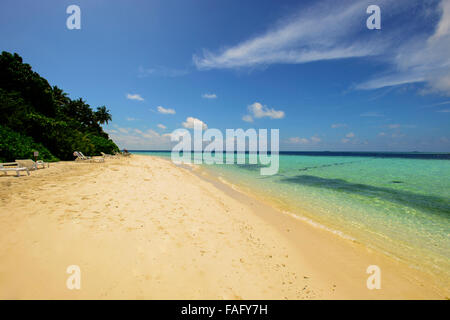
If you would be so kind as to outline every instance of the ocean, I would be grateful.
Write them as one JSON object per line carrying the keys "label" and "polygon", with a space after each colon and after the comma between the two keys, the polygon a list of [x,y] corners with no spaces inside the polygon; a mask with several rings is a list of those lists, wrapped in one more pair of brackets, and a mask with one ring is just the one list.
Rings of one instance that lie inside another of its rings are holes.
{"label": "ocean", "polygon": [[[256,164],[210,165],[202,165],[203,169],[241,190],[255,194],[262,197],[284,212],[381,251],[414,267],[448,280],[450,276],[450,154],[418,153],[397,153],[295,152],[279,153],[280,165],[278,174],[271,176],[260,176],[261,165]],[[136,152],[137,153],[170,158],[170,152],[150,152]]]}

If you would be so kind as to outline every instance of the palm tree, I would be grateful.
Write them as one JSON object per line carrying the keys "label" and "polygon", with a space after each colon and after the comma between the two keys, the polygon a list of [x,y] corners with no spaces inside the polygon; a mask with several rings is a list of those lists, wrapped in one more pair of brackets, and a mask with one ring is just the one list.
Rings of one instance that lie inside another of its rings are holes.
{"label": "palm tree", "polygon": [[53,93],[54,99],[58,105],[60,107],[70,102],[70,97],[69,99],[68,94],[58,87],[57,86],[53,86]]}
{"label": "palm tree", "polygon": [[98,107],[96,113],[95,111],[95,115],[96,121],[100,124],[108,124],[108,122],[112,120],[112,117],[109,110],[105,107],[107,106],[100,106],[102,107]]}

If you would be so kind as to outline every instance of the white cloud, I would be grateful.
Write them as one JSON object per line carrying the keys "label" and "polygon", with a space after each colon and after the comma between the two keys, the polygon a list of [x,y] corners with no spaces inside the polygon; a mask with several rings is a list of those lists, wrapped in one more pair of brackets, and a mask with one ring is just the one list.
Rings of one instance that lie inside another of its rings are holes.
{"label": "white cloud", "polygon": [[334,123],[336,124],[332,124],[331,127],[331,128],[335,129],[336,128],[342,128],[347,127],[347,124],[339,123]]}
{"label": "white cloud", "polygon": [[272,119],[280,119],[284,117],[285,115],[284,111],[278,110],[276,110],[272,108],[268,108],[260,103],[256,102],[249,106],[248,105],[248,109],[254,118],[259,118],[268,117]]}
{"label": "white cloud", "polygon": [[308,144],[309,142],[310,141],[306,138],[294,137],[292,137],[288,139],[289,143],[296,144]]}
{"label": "white cloud", "polygon": [[425,106],[428,107],[438,106],[450,104],[450,101],[444,101],[442,102],[436,103],[431,105]]}
{"label": "white cloud", "polygon": [[341,139],[341,142],[345,144],[349,143],[350,141],[353,145],[354,144],[358,143],[358,139],[357,139],[355,134],[352,132],[350,132],[346,134],[344,138]]}
{"label": "white cloud", "polygon": [[274,26],[263,34],[247,40],[237,45],[216,53],[204,50],[203,55],[193,57],[194,62],[199,69],[230,68],[248,67],[278,63],[303,63],[315,61],[365,56],[377,53],[382,47],[369,42],[356,40],[353,36],[360,28],[361,20],[365,18],[364,14],[367,7],[366,1],[344,1],[337,6],[333,1],[319,1],[314,6],[305,9],[293,16],[281,20]]}
{"label": "white cloud", "polygon": [[187,132],[179,130],[175,130],[174,132],[168,133],[161,135],[164,137],[166,137],[170,139],[173,137],[176,140],[180,140],[178,139],[188,134]]}
{"label": "white cloud", "polygon": [[354,138],[355,136],[356,135],[352,132],[346,134],[346,138]]}
{"label": "white cloud", "polygon": [[153,130],[149,129],[144,131],[136,128],[126,128],[115,126],[117,130],[106,130],[110,136],[113,141],[117,143],[120,148],[134,149],[139,150],[150,150],[148,149],[157,150],[170,150],[172,146],[172,143],[169,136],[165,135],[161,135]]}
{"label": "white cloud", "polygon": [[127,117],[126,120],[129,121],[136,121],[139,119],[131,117]]}
{"label": "white cloud", "polygon": [[312,136],[310,139],[302,137],[292,137],[288,139],[288,143],[292,144],[296,144],[309,145],[316,144],[320,142],[321,142],[321,138],[320,138],[316,136]]}
{"label": "white cloud", "polygon": [[[230,68],[251,68],[281,63],[296,64],[325,60],[365,57],[375,57],[378,63],[384,60],[387,69],[384,73],[355,86],[355,89],[370,90],[390,86],[395,86],[413,83],[425,83],[426,87],[421,93],[435,92],[450,95],[450,21],[450,0],[433,1],[411,0],[377,0],[376,4],[382,8],[382,32],[374,31],[368,32],[364,24],[367,18],[366,9],[374,1],[368,0],[341,0],[338,5],[332,0],[313,1],[313,6],[305,8],[289,17],[284,17],[263,32],[242,42],[217,51],[203,50],[202,54],[193,55],[194,64],[201,70]],[[392,23],[403,18],[410,13],[412,20],[391,27]],[[434,31],[430,34],[429,28],[423,28],[424,24],[434,27]]]}
{"label": "white cloud", "polygon": [[139,101],[144,101],[144,99],[138,94],[129,94],[129,92],[126,96],[127,99]]}
{"label": "white cloud", "polygon": [[444,101],[440,102],[427,105],[422,106],[421,108],[432,108],[437,106],[441,106],[450,104],[450,100],[448,101]]}
{"label": "white cloud", "polygon": [[248,122],[253,122],[253,117],[249,115],[244,115],[242,118],[243,121]]}
{"label": "white cloud", "polygon": [[399,40],[391,44],[391,49],[388,51],[393,53],[385,57],[388,63],[392,65],[393,69],[389,72],[369,80],[356,86],[357,89],[375,89],[412,83],[425,83],[426,87],[421,93],[438,93],[450,95],[450,55],[447,53],[450,52],[450,0],[441,0],[439,4],[436,8],[428,8],[428,10],[435,10],[440,16],[437,25],[432,35],[420,33],[408,32],[414,36],[406,41]]}
{"label": "white cloud", "polygon": [[185,122],[182,123],[183,127],[189,129],[193,129],[195,124],[201,125],[203,130],[205,130],[207,129],[207,125],[202,121],[196,118],[192,117],[187,117]]}
{"label": "white cloud", "polygon": [[166,126],[162,124],[158,124],[157,127],[164,130],[164,129],[168,128]]}
{"label": "white cloud", "polygon": [[176,113],[174,109],[168,108],[167,109],[161,106],[158,106],[157,109],[158,112],[162,114],[174,114]]}
{"label": "white cloud", "polygon": [[450,109],[445,109],[441,110],[437,111],[437,112],[444,113],[450,113]]}
{"label": "white cloud", "polygon": [[377,135],[381,137],[383,136],[386,136],[386,133],[385,132],[381,132]]}
{"label": "white cloud", "polygon": [[202,94],[202,98],[209,99],[216,99],[217,97],[217,95],[213,93],[212,94],[208,93],[204,93],[206,94]]}

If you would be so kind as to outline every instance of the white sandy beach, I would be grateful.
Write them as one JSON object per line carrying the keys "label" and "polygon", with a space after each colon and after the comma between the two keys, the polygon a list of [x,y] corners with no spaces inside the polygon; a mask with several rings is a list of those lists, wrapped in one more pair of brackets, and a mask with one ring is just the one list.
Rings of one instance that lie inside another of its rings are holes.
{"label": "white sandy beach", "polygon": [[[0,199],[0,299],[348,299],[442,299],[448,297],[448,289],[440,287],[425,275],[403,264],[350,240],[346,240],[281,213],[256,198],[240,193],[225,185],[156,157],[134,155],[129,158],[107,159],[105,163],[86,163],[64,162],[53,164],[47,169],[33,171],[29,177],[0,177],[2,191]],[[378,265],[382,272],[382,289],[369,291],[366,286],[368,265]],[[81,290],[69,290],[65,284],[69,275],[65,272],[69,265],[79,265],[81,272]]]}

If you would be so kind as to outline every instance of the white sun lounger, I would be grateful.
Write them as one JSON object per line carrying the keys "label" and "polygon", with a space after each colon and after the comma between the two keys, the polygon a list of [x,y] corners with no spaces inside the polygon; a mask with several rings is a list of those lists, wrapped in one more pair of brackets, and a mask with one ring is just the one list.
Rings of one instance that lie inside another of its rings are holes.
{"label": "white sun lounger", "polygon": [[106,154],[103,152],[101,152],[101,153],[104,159],[105,158],[117,158],[116,155]]}
{"label": "white sun lounger", "polygon": [[19,166],[20,165],[16,162],[13,162],[9,163],[0,163],[0,171],[4,173],[6,176],[8,171],[15,171],[18,177],[20,176],[20,171],[26,171],[28,176],[29,175],[30,175],[28,168]]}
{"label": "white sun lounger", "polygon": [[36,162],[30,159],[16,159],[15,162],[18,163],[20,167],[25,167],[29,169],[30,170],[36,170],[41,166],[42,168],[49,167],[49,163],[41,160],[37,160]]}
{"label": "white sun lounger", "polygon": [[96,161],[99,162],[103,162],[105,161],[104,158],[100,157],[89,157],[83,156],[85,155],[81,152],[78,153],[84,158],[88,160],[90,160],[94,162]]}
{"label": "white sun lounger", "polygon": [[84,154],[82,152],[76,151],[75,150],[74,155],[78,157],[77,158],[78,160],[92,162],[103,162],[105,161],[104,158],[93,158],[84,156]]}
{"label": "white sun lounger", "polygon": [[37,166],[42,165],[42,169],[43,167],[44,169],[46,164],[48,169],[49,167],[49,162],[45,162],[41,160],[38,160],[34,163],[36,163],[36,167],[39,167]]}

